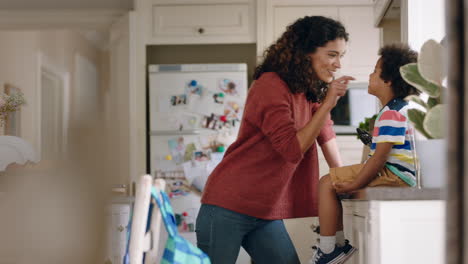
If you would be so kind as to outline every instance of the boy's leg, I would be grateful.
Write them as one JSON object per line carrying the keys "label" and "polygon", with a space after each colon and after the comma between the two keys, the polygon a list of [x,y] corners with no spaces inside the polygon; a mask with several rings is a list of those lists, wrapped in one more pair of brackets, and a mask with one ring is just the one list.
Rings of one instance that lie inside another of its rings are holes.
{"label": "boy's leg", "polygon": [[338,213],[337,222],[337,226],[336,230],[338,231],[342,231],[343,229],[343,209],[341,201],[337,198],[338,200]]}
{"label": "boy's leg", "polygon": [[[353,253],[358,250],[350,244],[345,238],[343,231],[343,209],[342,204],[340,199],[336,196],[338,203],[338,215],[337,219],[336,226],[335,240],[339,250],[344,253],[344,257],[341,259],[343,263],[353,255]],[[357,164],[343,167],[330,168],[330,177],[332,184],[338,182],[350,182],[354,181],[361,170],[365,164]]]}
{"label": "boy's leg", "polygon": [[[333,182],[350,182],[355,180],[358,174],[361,170],[365,164],[355,164],[355,165],[333,168],[330,169],[330,180],[333,185]],[[345,244],[345,240],[343,232],[344,227],[343,226],[343,209],[341,200],[337,196],[338,206],[338,213],[336,229],[336,241],[338,246],[342,246]]]}
{"label": "boy's leg", "polygon": [[345,256],[342,250],[336,246],[336,239],[335,235],[338,223],[339,209],[340,211],[339,201],[337,197],[336,192],[332,185],[330,175],[325,175],[320,179],[319,186],[319,213],[320,235],[320,241],[319,246],[312,259],[308,262],[312,264],[337,263],[341,263]]}
{"label": "boy's leg", "polygon": [[336,192],[332,185],[330,175],[325,175],[320,179],[319,186],[319,213],[320,235],[323,236],[334,236],[337,230],[339,213],[340,208],[339,201],[336,195]]}
{"label": "boy's leg", "polygon": [[345,239],[343,231],[344,227],[343,226],[343,209],[341,201],[339,200],[338,204],[339,206],[337,222],[336,233],[335,232],[336,240],[336,244],[341,247],[345,245]]}
{"label": "boy's leg", "polygon": [[335,250],[336,238],[335,236],[338,223],[339,207],[339,201],[336,195],[336,191],[332,185],[331,179],[329,175],[325,175],[320,179],[319,186],[319,213],[320,235],[320,240],[319,247],[322,252],[326,254],[332,253]]}

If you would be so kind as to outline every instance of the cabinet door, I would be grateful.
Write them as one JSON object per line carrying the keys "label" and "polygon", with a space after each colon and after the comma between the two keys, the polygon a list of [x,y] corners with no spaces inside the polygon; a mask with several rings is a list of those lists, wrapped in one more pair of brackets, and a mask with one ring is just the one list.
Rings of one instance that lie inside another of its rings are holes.
{"label": "cabinet door", "polygon": [[182,5],[172,4],[155,4],[151,6],[151,30],[150,34],[151,42],[155,44],[180,44],[203,43],[255,43],[255,30],[253,22],[253,8],[247,3],[239,3],[237,4],[186,4]]}
{"label": "cabinet door", "polygon": [[126,233],[130,215],[130,205],[126,204],[112,204],[108,210],[108,234],[107,251],[108,249],[106,260],[111,260],[112,263],[122,263],[125,252],[126,246]]}
{"label": "cabinet door", "polygon": [[299,18],[306,16],[312,16],[317,15],[329,17],[336,19],[338,19],[338,8],[334,7],[322,7],[300,6],[279,6],[274,8],[273,12],[273,42],[285,31],[287,26],[291,24]]}
{"label": "cabinet door", "polygon": [[353,246],[357,248],[358,250],[351,258],[349,261],[350,264],[367,264],[366,250],[367,242],[368,236],[367,238],[366,222],[366,218],[358,215],[353,215],[353,221],[352,230],[354,242]]}
{"label": "cabinet door", "polygon": [[257,9],[258,23],[257,33],[258,37],[257,48],[257,54],[259,61],[262,59],[263,51],[276,40],[285,30],[287,26],[301,17],[319,15],[333,18],[342,22],[350,36],[347,53],[342,62],[342,74],[351,75],[356,78],[359,82],[368,82],[368,75],[372,72],[378,57],[377,52],[380,45],[380,30],[374,27],[374,12],[371,4],[365,1],[366,5],[355,5],[355,1],[344,2],[339,4],[333,1],[328,3],[319,1],[275,1],[271,0],[266,2],[259,1]]}
{"label": "cabinet door", "polygon": [[346,29],[349,34],[349,38],[347,52],[342,61],[342,68],[341,72],[346,75],[350,75],[354,77],[359,81],[367,82],[369,74],[372,73],[378,58],[378,51],[380,44],[380,30],[373,26],[373,8],[370,6],[362,6],[358,7],[345,7],[339,8],[339,20],[345,25]]}
{"label": "cabinet door", "polygon": [[322,6],[298,5],[294,5],[258,6],[258,12],[263,12],[259,9],[266,9],[266,13],[263,18],[260,14],[257,19],[259,40],[257,43],[257,55],[262,56],[264,50],[281,36],[286,29],[286,27],[301,17],[308,16],[318,15],[330,17],[338,19],[338,8],[334,7]]}
{"label": "cabinet door", "polygon": [[354,240],[353,233],[353,225],[354,211],[353,213],[354,208],[352,203],[344,201],[343,203],[342,201],[343,211],[343,229],[345,237],[345,238],[349,240],[352,245],[356,245],[355,238]]}

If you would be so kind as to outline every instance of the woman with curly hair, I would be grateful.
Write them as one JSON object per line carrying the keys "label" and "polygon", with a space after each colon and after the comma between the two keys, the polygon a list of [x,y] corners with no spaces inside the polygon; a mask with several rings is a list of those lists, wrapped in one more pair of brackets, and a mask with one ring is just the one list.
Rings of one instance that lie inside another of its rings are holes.
{"label": "woman with curly hair", "polygon": [[316,141],[320,146],[330,167],[338,167],[342,165],[335,139],[330,113],[340,96],[345,95],[348,82],[354,78],[347,75],[334,80],[334,74],[341,66],[340,61],[345,52],[348,34],[341,23],[332,19],[318,16],[300,18],[287,28],[286,32],[272,45],[266,50],[264,62],[256,68],[254,76],[255,81],[250,88],[240,129],[237,140],[228,148],[223,159],[209,177],[202,198],[202,204],[196,221],[197,244],[210,258],[213,264],[226,264],[235,263],[242,245],[256,263],[280,264],[299,263],[298,256],[281,219],[318,216],[318,186],[319,176],[318,159]]}

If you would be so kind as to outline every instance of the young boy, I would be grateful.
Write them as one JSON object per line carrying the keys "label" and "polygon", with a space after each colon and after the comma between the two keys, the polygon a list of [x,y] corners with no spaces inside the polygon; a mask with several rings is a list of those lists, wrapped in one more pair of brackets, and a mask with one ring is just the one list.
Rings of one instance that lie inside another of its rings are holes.
{"label": "young boy", "polygon": [[349,193],[368,186],[416,186],[414,155],[411,140],[412,130],[408,122],[407,115],[408,103],[402,99],[410,95],[418,95],[419,91],[405,82],[400,75],[399,68],[408,63],[417,62],[417,53],[413,51],[406,45],[389,45],[380,49],[379,53],[380,57],[375,66],[374,72],[370,74],[369,79],[368,93],[376,96],[384,107],[379,113],[375,123],[371,148],[368,160],[363,164],[340,167],[330,169],[330,174],[321,177],[319,187],[319,209],[320,239],[319,248],[310,262],[314,264],[323,264],[328,263],[339,264],[344,263],[357,250],[344,238],[341,201],[337,198],[338,194]]}

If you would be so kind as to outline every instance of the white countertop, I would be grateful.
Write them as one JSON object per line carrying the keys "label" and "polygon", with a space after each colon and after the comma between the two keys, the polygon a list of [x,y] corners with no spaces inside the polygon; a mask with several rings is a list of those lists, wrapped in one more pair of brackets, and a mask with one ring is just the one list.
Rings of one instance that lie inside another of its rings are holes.
{"label": "white countertop", "polygon": [[360,190],[351,196],[350,196],[348,200],[413,200],[444,200],[443,190],[438,188],[425,188],[417,189],[419,188],[401,187],[368,187]]}
{"label": "white countertop", "polygon": [[339,125],[334,125],[333,127],[336,134],[339,135],[355,135],[357,134],[355,126]]}

